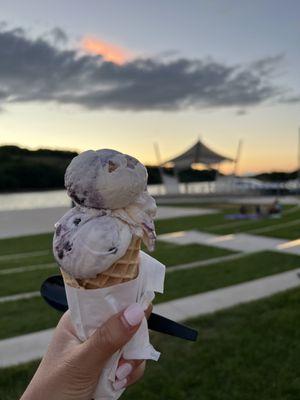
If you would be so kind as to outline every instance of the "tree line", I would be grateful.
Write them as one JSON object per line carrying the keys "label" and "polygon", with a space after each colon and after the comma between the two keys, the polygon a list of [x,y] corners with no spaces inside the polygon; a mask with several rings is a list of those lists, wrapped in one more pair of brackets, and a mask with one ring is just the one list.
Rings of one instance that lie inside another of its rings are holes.
{"label": "tree line", "polygon": [[[31,150],[10,145],[8,146],[0,146],[0,192],[26,191],[37,190],[62,189],[64,186],[64,174],[67,167],[71,160],[79,153],[68,151],[53,150],[45,149]],[[191,169],[179,172],[179,178],[181,182],[212,181],[216,178],[216,170],[213,169],[200,171]],[[296,178],[296,172],[291,174],[284,173],[262,174],[259,177],[264,180],[283,180],[293,179],[294,174]],[[149,177],[148,184],[157,184],[161,183],[161,177],[158,167],[148,166],[147,167]],[[166,174],[173,174],[172,168],[164,170]]]}

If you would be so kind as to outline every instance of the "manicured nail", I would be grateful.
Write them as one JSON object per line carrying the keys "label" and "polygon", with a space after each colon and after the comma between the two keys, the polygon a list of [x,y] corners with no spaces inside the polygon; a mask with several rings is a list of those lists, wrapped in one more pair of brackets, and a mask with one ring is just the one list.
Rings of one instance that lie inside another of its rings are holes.
{"label": "manicured nail", "polygon": [[125,378],[131,373],[133,368],[131,364],[127,363],[125,363],[118,367],[118,369],[116,371],[116,376],[118,380],[121,380]]}
{"label": "manicured nail", "polygon": [[112,385],[115,390],[118,391],[122,389],[126,386],[127,382],[127,379],[126,378],[122,380],[116,380]]}
{"label": "manicured nail", "polygon": [[142,307],[137,303],[135,303],[131,305],[124,311],[124,315],[123,313],[125,319],[130,326],[134,326],[139,324],[142,320],[144,316],[144,311]]}

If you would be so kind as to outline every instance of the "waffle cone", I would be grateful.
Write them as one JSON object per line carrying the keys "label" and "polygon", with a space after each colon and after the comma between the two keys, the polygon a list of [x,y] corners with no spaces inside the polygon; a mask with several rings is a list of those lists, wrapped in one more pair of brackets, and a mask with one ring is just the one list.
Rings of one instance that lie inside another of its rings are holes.
{"label": "waffle cone", "polygon": [[126,252],[123,257],[116,261],[110,268],[93,278],[77,279],[74,278],[67,273],[65,271],[61,270],[63,278],[65,283],[72,287],[78,288],[89,289],[95,289],[107,287],[126,282],[136,278],[138,274],[139,254],[140,249],[141,245],[141,239],[135,236],[133,236],[132,240]]}

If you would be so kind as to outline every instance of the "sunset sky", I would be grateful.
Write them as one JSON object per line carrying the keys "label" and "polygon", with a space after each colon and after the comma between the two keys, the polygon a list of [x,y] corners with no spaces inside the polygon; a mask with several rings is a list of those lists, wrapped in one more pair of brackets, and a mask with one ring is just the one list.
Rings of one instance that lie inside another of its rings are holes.
{"label": "sunset sky", "polygon": [[[300,1],[296,0],[151,0],[106,0],[73,1],[69,0],[1,0],[0,41],[0,144],[14,144],[31,148],[44,147],[82,151],[87,149],[112,148],[131,154],[147,164],[157,164],[153,143],[158,143],[163,160],[173,157],[193,144],[199,137],[216,151],[234,159],[239,139],[244,140],[239,173],[278,170],[292,170],[297,168],[298,131],[300,124]],[[225,164],[222,171],[231,172],[231,166]]]}

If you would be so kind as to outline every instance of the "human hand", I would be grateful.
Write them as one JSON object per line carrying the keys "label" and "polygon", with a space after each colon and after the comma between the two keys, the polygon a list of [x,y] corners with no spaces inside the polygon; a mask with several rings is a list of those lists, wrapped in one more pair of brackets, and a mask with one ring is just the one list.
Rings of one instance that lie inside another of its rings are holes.
{"label": "human hand", "polygon": [[[91,400],[103,368],[112,355],[126,344],[137,331],[144,316],[149,317],[152,309],[152,305],[144,312],[140,305],[133,304],[122,312],[115,315],[99,328],[95,332],[88,340],[82,343],[77,337],[68,312],[63,315],[57,327],[47,352],[33,378],[20,400]],[[112,385],[116,391],[134,383],[142,377],[145,367],[145,360],[125,360],[121,358],[116,373],[116,382]]]}

